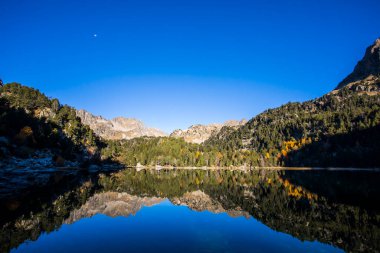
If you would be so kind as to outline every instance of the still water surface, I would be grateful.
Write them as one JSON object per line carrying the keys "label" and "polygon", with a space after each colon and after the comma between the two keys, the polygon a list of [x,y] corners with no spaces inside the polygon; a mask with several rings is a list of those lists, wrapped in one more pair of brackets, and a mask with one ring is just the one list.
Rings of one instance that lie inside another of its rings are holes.
{"label": "still water surface", "polygon": [[378,204],[380,172],[366,171],[293,171],[261,170],[246,172],[239,171],[169,170],[154,171],[150,170],[126,170],[114,174],[85,181],[55,197],[50,201],[34,199],[31,203],[43,202],[42,208],[31,208],[30,213],[14,215],[2,229],[2,251],[21,252],[346,252],[379,252],[380,216]]}

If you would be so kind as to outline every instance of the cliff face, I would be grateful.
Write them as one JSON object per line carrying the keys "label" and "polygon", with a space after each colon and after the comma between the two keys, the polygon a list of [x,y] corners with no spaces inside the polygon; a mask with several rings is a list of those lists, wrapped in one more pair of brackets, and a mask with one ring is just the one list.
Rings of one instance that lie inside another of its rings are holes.
{"label": "cliff face", "polygon": [[87,125],[98,135],[106,139],[115,140],[126,139],[130,139],[143,136],[154,136],[152,137],[166,136],[166,133],[158,129],[146,127],[143,122],[136,119],[119,117],[115,118],[111,120],[108,120],[100,116],[95,116],[88,112],[84,110],[77,110],[77,116],[81,118],[83,124]]}
{"label": "cliff face", "polygon": [[211,137],[219,133],[222,128],[225,127],[236,129],[248,122],[244,119],[240,121],[234,120],[230,120],[225,122],[221,124],[217,124],[201,125],[199,124],[191,126],[187,129],[184,130],[178,129],[174,131],[170,135],[170,137],[181,138],[182,138],[187,142],[194,143],[198,143],[198,144],[202,143]]}
{"label": "cliff face", "polygon": [[351,74],[347,76],[344,80],[339,83],[336,89],[339,89],[353,82],[365,79],[369,76],[380,76],[380,38],[378,38],[373,45],[369,46],[366,50],[364,57],[358,62]]}

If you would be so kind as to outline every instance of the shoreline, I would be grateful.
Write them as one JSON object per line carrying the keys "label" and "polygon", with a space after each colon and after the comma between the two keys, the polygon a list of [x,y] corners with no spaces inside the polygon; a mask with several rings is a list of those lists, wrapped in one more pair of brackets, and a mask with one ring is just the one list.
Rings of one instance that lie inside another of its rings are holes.
{"label": "shoreline", "polygon": [[380,168],[354,168],[332,167],[277,167],[279,166],[273,167],[246,167],[242,166],[238,167],[205,167],[207,166],[200,167],[190,166],[186,167],[164,166],[145,166],[139,165],[141,166],[125,166],[125,169],[136,169],[137,171],[146,170],[154,170],[158,171],[163,170],[220,170],[243,171],[266,170],[277,170],[282,171],[280,170],[289,171],[312,171],[310,170],[319,171],[365,171],[380,172]]}

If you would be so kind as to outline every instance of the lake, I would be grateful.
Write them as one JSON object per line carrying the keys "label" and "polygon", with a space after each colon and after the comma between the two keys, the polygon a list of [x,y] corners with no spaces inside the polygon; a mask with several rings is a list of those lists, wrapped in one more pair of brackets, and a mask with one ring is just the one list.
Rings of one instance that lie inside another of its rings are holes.
{"label": "lake", "polygon": [[380,240],[379,171],[319,170],[270,170],[266,169],[245,171],[219,170],[141,170],[128,169],[115,173],[84,178],[73,184],[36,191],[28,197],[21,199],[3,200],[1,221],[0,248],[1,252],[378,252],[380,248]]}

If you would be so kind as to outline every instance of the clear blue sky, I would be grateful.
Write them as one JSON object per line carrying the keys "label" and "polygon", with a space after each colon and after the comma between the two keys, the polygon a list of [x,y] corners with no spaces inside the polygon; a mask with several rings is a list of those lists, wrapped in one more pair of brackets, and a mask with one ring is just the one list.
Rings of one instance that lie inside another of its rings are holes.
{"label": "clear blue sky", "polygon": [[62,103],[86,109],[95,114],[111,118],[117,116],[133,117],[143,120],[147,125],[160,128],[168,132],[177,128],[185,128],[194,123],[222,122],[228,119],[250,118],[266,109],[291,101],[303,101],[320,96],[334,88],[339,81],[349,74],[368,46],[380,35],[379,0],[346,0],[342,1],[324,0],[244,1],[238,0],[222,1],[193,0],[189,1],[173,0],[98,1],[94,0],[69,1],[51,0],[1,0],[0,5],[1,14],[0,31],[0,76],[4,82],[15,81],[37,88],[50,97],[57,97]]}

